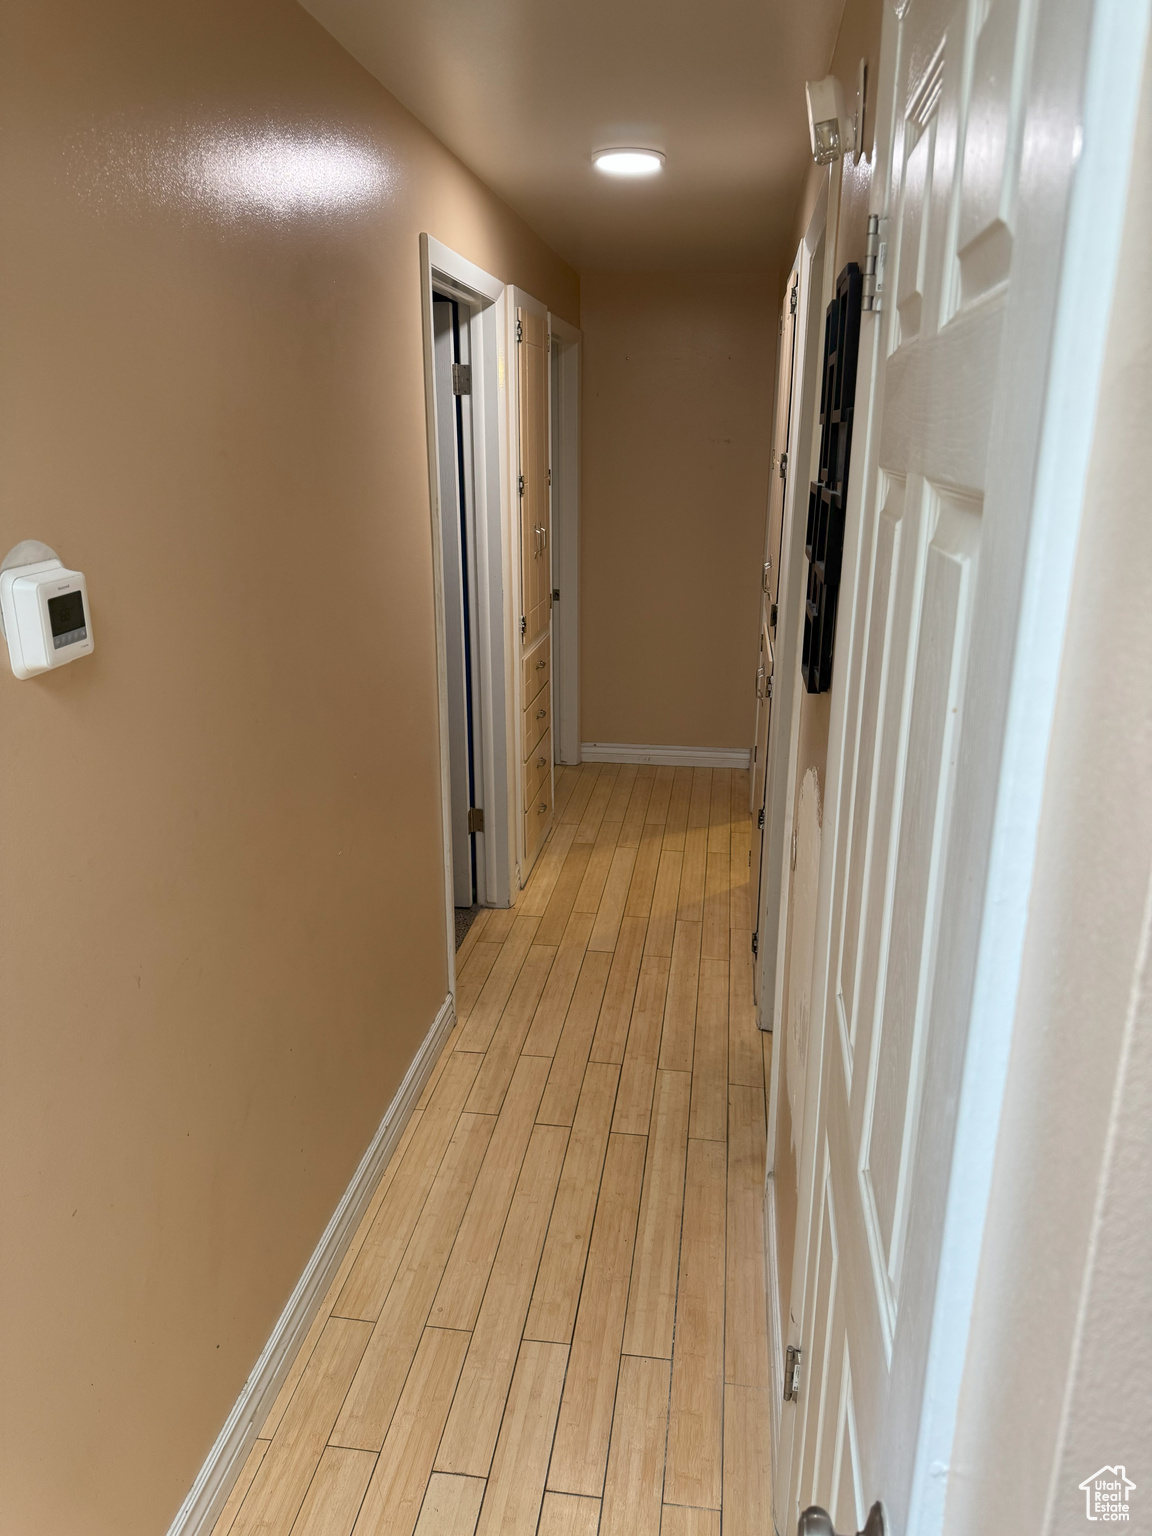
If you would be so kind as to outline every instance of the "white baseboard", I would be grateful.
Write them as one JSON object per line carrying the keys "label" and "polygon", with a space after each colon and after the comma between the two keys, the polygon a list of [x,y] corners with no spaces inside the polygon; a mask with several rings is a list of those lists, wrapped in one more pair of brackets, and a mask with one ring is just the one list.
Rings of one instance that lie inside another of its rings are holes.
{"label": "white baseboard", "polygon": [[444,1002],[372,1140],[189,1493],[169,1529],[168,1536],[208,1536],[249,1453],[258,1432],[312,1322],[435,1063],[455,1016],[451,995]]}
{"label": "white baseboard", "polygon": [[751,756],[750,749],[732,748],[724,749],[592,742],[581,744],[581,757],[584,762],[637,763],[692,767],[749,769]]}

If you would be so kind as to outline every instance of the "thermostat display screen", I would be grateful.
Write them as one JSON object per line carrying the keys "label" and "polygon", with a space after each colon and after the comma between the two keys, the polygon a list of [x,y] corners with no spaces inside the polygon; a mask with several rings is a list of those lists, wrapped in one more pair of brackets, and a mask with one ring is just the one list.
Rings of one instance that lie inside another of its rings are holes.
{"label": "thermostat display screen", "polygon": [[47,604],[54,648],[58,649],[64,646],[86,638],[86,626],[82,593],[78,589],[48,599]]}

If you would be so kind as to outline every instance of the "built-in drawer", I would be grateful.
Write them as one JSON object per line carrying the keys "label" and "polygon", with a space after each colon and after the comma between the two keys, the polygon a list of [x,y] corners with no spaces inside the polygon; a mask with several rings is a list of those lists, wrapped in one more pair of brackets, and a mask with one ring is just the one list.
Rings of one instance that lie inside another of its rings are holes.
{"label": "built-in drawer", "polygon": [[524,802],[526,806],[530,803],[540,786],[549,779],[551,772],[551,734],[549,729],[537,744],[524,766]]}
{"label": "built-in drawer", "polygon": [[551,777],[547,776],[531,801],[527,802],[524,815],[524,841],[526,862],[529,866],[534,862],[546,834],[551,824],[553,805]]}
{"label": "built-in drawer", "polygon": [[523,711],[523,760],[527,762],[537,744],[550,727],[550,691],[547,685]]}
{"label": "built-in drawer", "polygon": [[550,681],[550,644],[546,635],[542,642],[533,649],[522,661],[522,707],[526,707]]}

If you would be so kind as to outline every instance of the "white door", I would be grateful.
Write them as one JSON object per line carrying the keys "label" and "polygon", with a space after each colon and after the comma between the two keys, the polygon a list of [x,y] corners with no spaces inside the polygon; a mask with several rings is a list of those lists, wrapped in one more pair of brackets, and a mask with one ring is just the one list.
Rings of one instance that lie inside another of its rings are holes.
{"label": "white door", "polygon": [[1034,477],[1078,131],[1090,8],[1047,0],[904,0],[885,6],[873,207],[886,218],[882,312],[863,316],[848,531],[838,619],[811,1043],[794,1294],[802,1297],[801,1323],[787,1342],[801,1349],[791,1460],[776,1517],[782,1531],[795,1530],[798,1509],[823,1504],[839,1532],[856,1532],[874,1499],[885,1501],[892,1536],[933,1536],[940,1531],[974,1272],[999,1105],[997,1083],[973,1068],[1015,973],[996,969],[998,910],[986,891],[1012,783],[1005,731],[1031,536],[1047,509],[1034,510]]}

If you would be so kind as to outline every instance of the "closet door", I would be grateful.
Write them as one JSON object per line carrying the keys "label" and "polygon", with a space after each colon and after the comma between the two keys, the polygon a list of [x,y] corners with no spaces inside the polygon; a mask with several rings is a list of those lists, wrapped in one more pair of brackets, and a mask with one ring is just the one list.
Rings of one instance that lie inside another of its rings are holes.
{"label": "closet door", "polygon": [[553,806],[550,666],[551,654],[551,567],[548,471],[548,405],[547,326],[544,316],[519,306],[516,313],[521,577],[522,732],[523,874],[526,878],[552,822]]}

